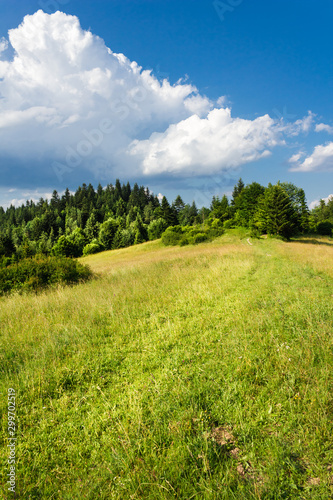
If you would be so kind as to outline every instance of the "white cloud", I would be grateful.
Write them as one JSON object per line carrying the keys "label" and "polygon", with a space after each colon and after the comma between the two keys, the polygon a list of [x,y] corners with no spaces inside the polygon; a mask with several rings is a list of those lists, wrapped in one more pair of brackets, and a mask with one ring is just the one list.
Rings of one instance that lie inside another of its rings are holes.
{"label": "white cloud", "polygon": [[194,115],[176,124],[172,124],[164,133],[153,133],[148,140],[134,141],[131,147],[131,153],[142,157],[143,170],[145,174],[155,174],[165,172],[200,175],[214,173],[230,167],[236,167],[242,164],[262,158],[271,154],[267,148],[283,143],[279,138],[279,132],[271,118],[267,114],[253,121],[236,118],[232,118],[230,109],[213,109],[205,119]]}
{"label": "white cloud", "polygon": [[[64,174],[78,167],[89,170],[104,178],[110,178],[114,168],[121,171],[123,178],[144,174],[174,173],[178,175],[214,173],[268,156],[273,147],[284,144],[283,135],[296,135],[311,128],[314,115],[310,112],[306,118],[286,126],[266,115],[253,120],[233,118],[222,96],[217,102],[217,108],[206,96],[200,95],[197,89],[182,79],[172,86],[167,79],[160,81],[137,64],[107,48],[102,39],[81,28],[77,17],[58,12],[49,15],[40,10],[33,15],[26,16],[19,27],[9,31],[9,40],[14,52],[13,60],[0,61],[0,157],[25,162],[38,160],[41,167],[34,166],[36,178],[54,179],[55,173],[60,181]],[[1,40],[0,47],[6,48],[6,40]],[[44,168],[37,173],[36,168]]]}
{"label": "white cloud", "polygon": [[315,130],[316,132],[320,132],[325,131],[330,134],[333,134],[333,126],[327,125],[329,124],[320,123],[315,126]]}
{"label": "white cloud", "polygon": [[[2,200],[5,200],[1,204],[2,207],[6,209],[8,207],[12,205],[17,207],[22,205],[25,205],[27,200],[31,200],[37,203],[41,198],[49,200],[52,198],[52,193],[35,190],[27,191],[23,189],[19,189],[13,188],[4,190],[0,188],[0,195]],[[63,193],[59,193],[60,196]],[[12,196],[16,196],[13,199]]]}
{"label": "white cloud", "polygon": [[297,153],[293,155],[292,156],[289,160],[290,163],[297,163],[301,158],[304,154],[305,153],[300,152],[298,153]]}
{"label": "white cloud", "polygon": [[281,130],[282,131],[284,131],[287,135],[292,136],[296,136],[300,134],[301,133],[308,133],[311,129],[313,125],[314,121],[316,115],[310,111],[308,111],[308,115],[301,119],[294,121],[296,122],[287,123],[286,125],[282,125]]}
{"label": "white cloud", "polygon": [[[320,200],[314,200],[316,201],[312,201],[309,205],[310,210],[311,210],[320,204]],[[326,198],[322,198],[325,202],[326,205],[328,203],[326,202],[333,200],[333,194],[331,194],[327,197]]]}
{"label": "white cloud", "polygon": [[306,157],[302,163],[298,160],[304,155],[301,153],[294,155],[290,158],[289,162],[293,164],[290,170],[293,171],[311,172],[314,171],[329,170],[333,169],[333,142],[330,142],[324,145],[319,145],[315,147],[313,152],[310,156]]}
{"label": "white cloud", "polygon": [[0,54],[6,50],[7,50],[8,46],[8,41],[3,37],[1,38],[0,39]]}

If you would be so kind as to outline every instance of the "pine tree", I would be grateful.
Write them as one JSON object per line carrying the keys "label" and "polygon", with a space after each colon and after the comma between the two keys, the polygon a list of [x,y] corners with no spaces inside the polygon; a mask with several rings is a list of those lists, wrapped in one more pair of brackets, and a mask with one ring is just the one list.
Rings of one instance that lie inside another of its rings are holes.
{"label": "pine tree", "polygon": [[259,201],[258,208],[254,218],[255,224],[261,231],[267,231],[268,234],[273,235],[279,235],[283,237],[288,238],[294,233],[295,229],[293,222],[293,208],[287,192],[278,184],[273,186],[271,185],[266,189],[265,193]]}
{"label": "pine tree", "polygon": [[238,181],[237,185],[235,185],[235,186],[232,193],[231,205],[234,206],[236,205],[236,201],[238,197],[241,193],[245,186],[241,178]]}

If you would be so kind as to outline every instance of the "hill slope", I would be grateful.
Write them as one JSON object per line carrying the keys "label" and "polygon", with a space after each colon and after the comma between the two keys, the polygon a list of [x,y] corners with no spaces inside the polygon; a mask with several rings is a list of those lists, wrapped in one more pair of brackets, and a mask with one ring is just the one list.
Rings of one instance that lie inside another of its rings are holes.
{"label": "hill slope", "polygon": [[[15,296],[1,299],[1,402],[3,447],[2,456],[6,461],[7,413],[7,391],[10,387],[16,390],[17,420],[17,490],[20,498],[154,499],[327,498],[332,494],[332,325],[333,246],[330,241],[286,243],[274,240],[253,240],[251,245],[232,231],[214,242],[193,247],[167,248],[156,242],[82,258],[100,275],[99,279],[71,288],[62,288],[35,296]],[[3,494],[6,499],[6,467],[2,471]]]}

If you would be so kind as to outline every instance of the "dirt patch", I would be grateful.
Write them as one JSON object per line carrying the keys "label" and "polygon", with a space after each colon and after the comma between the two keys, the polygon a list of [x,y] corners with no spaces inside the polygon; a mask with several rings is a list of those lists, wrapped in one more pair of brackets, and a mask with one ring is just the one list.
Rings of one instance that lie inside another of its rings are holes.
{"label": "dirt patch", "polygon": [[232,433],[232,428],[228,426],[223,428],[223,426],[221,427],[217,427],[212,429],[211,437],[221,446],[224,446],[228,444],[232,444],[236,441]]}
{"label": "dirt patch", "polygon": [[309,478],[307,481],[308,485],[312,486],[316,486],[320,484],[320,478]]}

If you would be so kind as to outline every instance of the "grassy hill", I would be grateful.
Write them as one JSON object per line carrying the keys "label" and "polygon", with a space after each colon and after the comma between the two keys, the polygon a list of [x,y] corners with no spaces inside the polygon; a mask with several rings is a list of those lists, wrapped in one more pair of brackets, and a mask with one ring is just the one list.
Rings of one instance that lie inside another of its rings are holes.
{"label": "grassy hill", "polygon": [[37,294],[0,298],[1,344],[0,350],[2,438],[1,498],[14,498],[7,490],[7,388],[16,389],[17,424],[17,498],[28,499],[203,499],[327,499],[333,495],[332,397],[333,311],[333,241],[328,239],[309,240],[287,243],[271,239],[251,240],[246,233],[234,230],[211,243],[185,247],[165,247],[158,241],[82,258],[100,277],[87,283]]}

